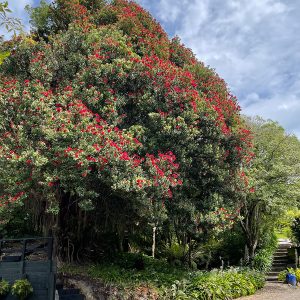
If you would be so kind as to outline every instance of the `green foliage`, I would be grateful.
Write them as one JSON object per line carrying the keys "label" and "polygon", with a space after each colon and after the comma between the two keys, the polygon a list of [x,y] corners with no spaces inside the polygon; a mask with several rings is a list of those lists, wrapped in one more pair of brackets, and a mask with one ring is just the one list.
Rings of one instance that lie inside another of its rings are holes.
{"label": "green foliage", "polygon": [[296,268],[288,268],[285,270],[281,271],[278,275],[278,281],[282,281],[285,282],[286,280],[286,275],[288,274],[292,274],[296,276],[297,283],[298,282],[300,282],[300,269],[298,268],[294,269]]}
{"label": "green foliage", "polygon": [[169,292],[171,296],[165,299],[194,299],[205,300],[214,299],[219,300],[232,299],[253,294],[258,289],[262,288],[265,282],[264,277],[261,273],[245,269],[230,269],[226,271],[221,271],[215,270],[208,272],[195,274],[190,281],[182,283],[176,282]]}
{"label": "green foliage", "polygon": [[21,238],[28,235],[32,236],[35,232],[33,219],[31,214],[26,210],[24,210],[24,206],[20,203],[21,204],[13,208],[2,210],[0,208],[0,216],[1,220],[0,229],[0,234],[8,238]]}
{"label": "green foliage", "polygon": [[9,51],[4,51],[6,52],[0,52],[0,66],[2,64],[5,59],[5,58],[9,57],[10,53]]}
{"label": "green foliage", "polygon": [[[102,282],[109,284],[117,285],[124,288],[143,285],[147,285],[159,289],[165,286],[170,286],[176,280],[181,280],[189,277],[189,270],[182,268],[173,266],[169,264],[164,260],[154,259],[148,256],[137,254],[132,254],[123,254],[114,259],[112,263],[101,263],[94,265],[86,265],[85,267],[73,265],[66,265],[62,267],[61,272],[75,275],[80,274],[87,275],[95,279],[101,279]],[[140,263],[139,262],[142,257],[144,267],[140,269]]]}
{"label": "green foliage", "polygon": [[99,280],[104,283],[121,287],[125,290],[129,288],[133,290],[140,286],[147,286],[155,290],[159,293],[161,299],[190,299],[199,299],[203,300],[218,299],[231,299],[252,294],[258,289],[262,288],[265,282],[264,275],[260,272],[249,269],[236,269],[232,268],[226,271],[214,270],[210,272],[193,272],[180,268],[175,268],[162,260],[154,260],[148,257],[144,256],[145,270],[138,270],[132,267],[131,262],[134,256],[129,255],[129,260],[124,257],[127,261],[124,265],[117,260],[110,264],[104,264],[81,267],[77,266],[66,265],[60,270],[64,273],[75,275],[81,274]]}
{"label": "green foliage", "polygon": [[294,238],[299,245],[300,241],[300,217],[298,217],[293,220],[291,228],[292,232]]}
{"label": "green foliage", "polygon": [[186,245],[182,245],[175,242],[174,241],[171,245],[167,245],[165,250],[165,254],[169,262],[170,261],[179,261],[179,262],[184,260],[184,258],[188,251],[188,246]]}
{"label": "green foliage", "polygon": [[269,249],[260,249],[262,250],[258,250],[254,257],[253,262],[252,260],[253,268],[255,269],[264,272],[266,272],[270,270],[272,265],[273,259],[273,255],[274,251],[270,251]]}
{"label": "green foliage", "polygon": [[95,17],[95,22],[100,25],[104,25],[113,24],[117,22],[118,20],[118,16],[116,12],[108,8],[108,9],[103,8]]}
{"label": "green foliage", "polygon": [[295,207],[299,198],[299,187],[300,149],[300,142],[296,136],[287,134],[283,128],[277,123],[269,120],[265,121],[259,118],[253,119],[245,119],[253,133],[254,152],[251,166],[247,171],[249,191],[246,198],[241,214],[243,218],[241,222],[242,227],[247,238],[247,244],[250,249],[250,257],[254,258],[255,246],[265,232],[272,232],[276,228],[277,222],[287,210]]}
{"label": "green foliage", "polygon": [[50,14],[51,12],[51,8],[49,4],[44,0],[41,0],[39,6],[34,8],[27,5],[25,8],[30,17],[30,23],[35,30],[36,30],[39,35],[45,37],[50,34],[52,25],[50,20],[49,19]]}
{"label": "green foliage", "polygon": [[278,221],[276,227],[276,232],[277,238],[282,238],[287,239],[287,238],[291,239],[293,238],[292,231],[291,227],[294,220],[296,218],[300,216],[300,212],[299,209],[292,209],[287,211],[282,215],[281,216]]}
{"label": "green foliage", "polygon": [[266,234],[263,239],[263,243],[260,246],[259,250],[256,252],[254,257],[252,261],[252,267],[256,270],[266,273],[271,269],[272,265],[274,252],[276,251],[278,244],[277,238],[275,234]]}
{"label": "green foliage", "polygon": [[4,26],[8,32],[14,31],[12,32],[16,33],[16,31],[18,31],[22,30],[23,27],[20,20],[16,18],[8,17],[8,14],[12,12],[11,11],[8,6],[8,1],[3,1],[5,2],[0,2],[0,27]]}
{"label": "green foliage", "polygon": [[286,276],[288,272],[286,271],[288,270],[285,270],[281,271],[278,275],[278,281],[282,281],[285,282],[286,280]]}
{"label": "green foliage", "polygon": [[10,286],[8,281],[2,279],[1,281],[0,279],[0,297],[3,296],[4,296],[8,294],[10,290]]}
{"label": "green foliage", "polygon": [[33,288],[31,284],[28,280],[29,279],[20,279],[15,281],[11,288],[11,291],[12,295],[16,296],[18,299],[23,300],[27,299],[33,292]]}
{"label": "green foliage", "polygon": [[[225,231],[215,239],[215,243],[211,245],[210,249],[206,249],[211,252],[211,262],[209,266],[215,267],[219,267],[221,262],[219,257],[221,257],[227,267],[228,264],[232,266],[236,265],[240,265],[241,261],[244,255],[245,239],[239,226],[236,224],[233,228]],[[203,252],[208,254],[208,251]]]}

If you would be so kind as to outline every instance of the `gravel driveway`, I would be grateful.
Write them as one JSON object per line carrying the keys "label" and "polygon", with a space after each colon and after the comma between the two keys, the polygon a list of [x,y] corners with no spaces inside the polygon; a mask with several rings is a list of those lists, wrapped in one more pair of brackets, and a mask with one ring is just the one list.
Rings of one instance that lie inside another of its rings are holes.
{"label": "gravel driveway", "polygon": [[238,298],[238,300],[296,300],[300,300],[300,287],[292,287],[286,284],[280,283],[266,283],[265,287],[259,291],[254,295],[245,297]]}

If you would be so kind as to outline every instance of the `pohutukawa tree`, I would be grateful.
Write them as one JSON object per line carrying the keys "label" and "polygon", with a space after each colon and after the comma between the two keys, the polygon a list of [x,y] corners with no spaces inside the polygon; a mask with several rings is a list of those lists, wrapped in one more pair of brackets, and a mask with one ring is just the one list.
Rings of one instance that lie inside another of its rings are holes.
{"label": "pohutukawa tree", "polygon": [[141,7],[133,2],[119,0],[108,3],[101,1],[58,0],[49,5],[44,2],[37,8],[29,8],[32,20],[32,33],[1,44],[1,49],[11,53],[1,65],[0,82],[0,126],[1,210],[23,205],[33,216],[36,229],[48,232],[51,227],[59,240],[59,249],[64,258],[77,257],[90,241],[103,241],[109,232],[110,244],[123,249],[125,236],[143,235],[147,227],[167,242],[177,241],[192,248],[192,244],[215,229],[221,230],[234,220],[244,194],[248,190],[242,169],[251,159],[251,137],[240,116],[240,108],[224,82],[216,73],[197,60],[191,51],[183,46],[178,38],[170,40],[159,24]]}

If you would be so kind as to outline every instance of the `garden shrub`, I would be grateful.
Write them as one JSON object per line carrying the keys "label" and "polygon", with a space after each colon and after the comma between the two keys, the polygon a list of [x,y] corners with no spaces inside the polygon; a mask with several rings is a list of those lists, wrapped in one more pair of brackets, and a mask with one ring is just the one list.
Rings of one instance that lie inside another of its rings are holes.
{"label": "garden shrub", "polygon": [[10,286],[8,281],[2,279],[1,281],[0,279],[0,298],[7,295],[8,294],[10,290]]}
{"label": "garden shrub", "polygon": [[278,281],[282,281],[285,282],[287,273],[287,270],[285,270],[281,271],[278,275]]}
{"label": "garden shrub", "polygon": [[262,244],[260,249],[256,253],[252,262],[252,266],[254,269],[265,273],[269,271],[271,268],[273,260],[273,255],[277,248],[277,239],[274,233],[273,232],[270,236],[265,239],[263,244]]}
{"label": "garden shrub", "polygon": [[293,269],[295,268],[288,268],[285,270],[281,271],[278,275],[278,281],[284,281],[285,283],[286,279],[286,275],[288,274],[292,274],[296,276],[297,283],[298,282],[300,282],[300,270],[299,268]]}
{"label": "garden shrub", "polygon": [[18,299],[23,300],[27,299],[33,292],[33,288],[31,284],[28,280],[29,279],[18,279],[20,280],[16,280],[12,286],[11,290],[12,294],[13,295],[17,297]]}
{"label": "garden shrub", "polygon": [[213,299],[217,300],[230,299],[234,299],[239,297],[253,294],[258,289],[263,288],[265,280],[262,273],[249,269],[238,269],[232,268],[225,271],[215,270],[208,272],[198,272],[191,281],[184,285],[179,282],[177,282],[175,287],[172,287],[173,291],[171,292],[173,299],[193,299],[206,300]]}
{"label": "garden shrub", "polygon": [[253,263],[253,268],[260,271],[265,272],[269,271],[272,265],[273,259],[273,251],[271,251],[268,249],[261,249],[261,250],[257,252],[258,253],[254,256]]}
{"label": "garden shrub", "polygon": [[177,243],[172,243],[170,246],[166,247],[166,256],[169,262],[179,262],[184,260],[184,257],[188,251],[188,247]]}

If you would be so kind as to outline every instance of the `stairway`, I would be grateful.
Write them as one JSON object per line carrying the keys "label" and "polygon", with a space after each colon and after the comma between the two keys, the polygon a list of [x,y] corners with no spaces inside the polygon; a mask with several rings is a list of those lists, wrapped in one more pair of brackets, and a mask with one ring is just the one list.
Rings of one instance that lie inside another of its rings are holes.
{"label": "stairway", "polygon": [[80,295],[80,290],[76,288],[64,288],[62,282],[57,282],[56,287],[55,300],[84,300],[85,298],[81,293]]}
{"label": "stairway", "polygon": [[267,275],[266,280],[270,282],[277,282],[278,280],[278,275],[281,271],[285,270],[288,266],[288,248],[292,247],[291,246],[291,244],[289,241],[285,240],[279,240],[278,248],[277,249],[273,257],[273,261],[271,270]]}

